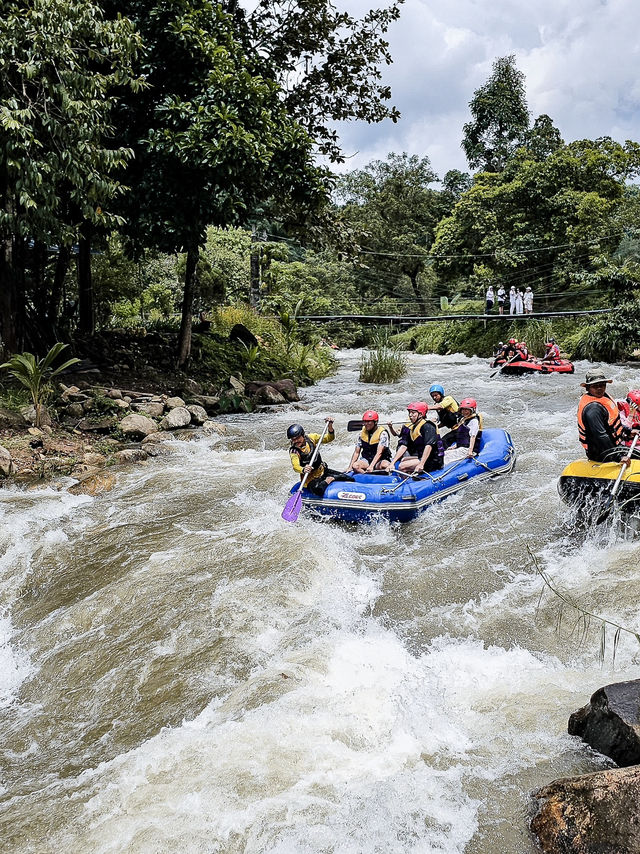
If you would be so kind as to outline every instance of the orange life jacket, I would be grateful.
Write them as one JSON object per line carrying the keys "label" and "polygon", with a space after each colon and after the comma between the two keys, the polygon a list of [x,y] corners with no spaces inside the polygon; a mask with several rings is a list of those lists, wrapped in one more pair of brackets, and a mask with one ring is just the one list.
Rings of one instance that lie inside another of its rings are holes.
{"label": "orange life jacket", "polygon": [[619,444],[622,437],[622,426],[619,415],[619,411],[616,402],[607,394],[601,397],[597,398],[586,392],[582,396],[579,403],[577,415],[579,439],[585,450],[588,451],[588,445],[583,418],[583,412],[586,406],[594,402],[598,403],[606,409],[608,416],[608,423],[615,443]]}

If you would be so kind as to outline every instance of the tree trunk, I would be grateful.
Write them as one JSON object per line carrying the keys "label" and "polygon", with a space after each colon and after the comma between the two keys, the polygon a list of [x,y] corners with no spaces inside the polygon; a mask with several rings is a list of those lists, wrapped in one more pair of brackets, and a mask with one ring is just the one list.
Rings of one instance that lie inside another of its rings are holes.
{"label": "tree trunk", "polygon": [[187,251],[185,280],[181,322],[178,344],[177,363],[178,368],[183,368],[188,360],[191,350],[192,312],[196,282],[196,272],[199,255],[199,246],[190,246]]}
{"label": "tree trunk", "polygon": [[261,250],[258,244],[259,236],[255,227],[253,226],[251,240],[250,269],[250,284],[249,303],[252,308],[259,308],[260,299],[261,281],[260,256]]}
{"label": "tree trunk", "polygon": [[78,262],[78,269],[79,327],[80,334],[92,335],[95,330],[95,322],[91,270],[91,224],[87,221],[83,221],[80,231]]}
{"label": "tree trunk", "polygon": [[3,356],[5,359],[18,350],[18,332],[17,293],[13,262],[13,241],[10,236],[3,239],[0,257],[0,336]]}
{"label": "tree trunk", "polygon": [[57,341],[58,339],[57,329],[63,292],[64,281],[70,264],[70,247],[62,245],[59,249],[55,269],[52,287],[49,297],[49,301],[47,311],[47,318],[54,331],[54,336]]}
{"label": "tree trunk", "polygon": [[419,289],[418,280],[420,270],[413,270],[407,273],[411,283],[417,301],[421,307],[423,316],[427,316],[428,312],[426,302]]}

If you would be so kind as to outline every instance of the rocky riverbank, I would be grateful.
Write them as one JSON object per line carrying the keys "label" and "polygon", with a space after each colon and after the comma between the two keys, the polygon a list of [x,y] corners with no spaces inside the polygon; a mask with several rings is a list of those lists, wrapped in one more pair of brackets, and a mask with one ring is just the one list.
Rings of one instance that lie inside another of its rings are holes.
{"label": "rocky riverbank", "polygon": [[[95,384],[77,375],[59,386],[48,407],[42,407],[37,420],[33,405],[24,405],[14,409],[0,407],[0,485],[10,483],[33,485],[69,476],[77,481],[70,490],[92,494],[111,488],[115,480],[112,468],[138,462],[170,452],[165,440],[172,437],[191,438],[196,430],[211,434],[223,434],[226,428],[214,418],[220,414],[220,395],[205,394],[206,389],[194,380],[183,380],[180,396],[174,388],[161,392]],[[229,379],[229,393],[249,402],[252,409],[278,405],[299,400],[297,389],[292,380],[244,383],[241,376]]]}

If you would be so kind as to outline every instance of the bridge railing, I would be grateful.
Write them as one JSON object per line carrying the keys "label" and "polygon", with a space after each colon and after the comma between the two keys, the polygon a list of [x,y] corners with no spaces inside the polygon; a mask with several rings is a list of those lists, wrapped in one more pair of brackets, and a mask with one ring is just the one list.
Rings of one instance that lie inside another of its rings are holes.
{"label": "bridge railing", "polygon": [[410,326],[433,322],[479,320],[487,322],[537,319],[542,318],[553,318],[589,316],[609,313],[615,310],[614,308],[568,311],[542,312],[535,312],[528,314],[460,314],[421,316],[397,315],[371,315],[351,314],[329,315],[298,315],[296,320],[309,322],[326,323],[344,321],[362,324],[385,325],[406,325]]}

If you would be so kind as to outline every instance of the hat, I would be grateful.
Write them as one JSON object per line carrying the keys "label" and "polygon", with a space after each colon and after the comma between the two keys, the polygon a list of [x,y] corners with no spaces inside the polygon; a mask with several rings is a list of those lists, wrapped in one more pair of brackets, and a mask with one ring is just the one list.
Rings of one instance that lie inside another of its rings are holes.
{"label": "hat", "polygon": [[594,384],[601,383],[610,383],[614,381],[612,379],[606,378],[605,373],[601,370],[597,370],[595,371],[587,372],[585,382],[580,384],[583,387],[587,387]]}
{"label": "hat", "polygon": [[528,287],[527,286],[526,291],[531,291],[531,287]]}

